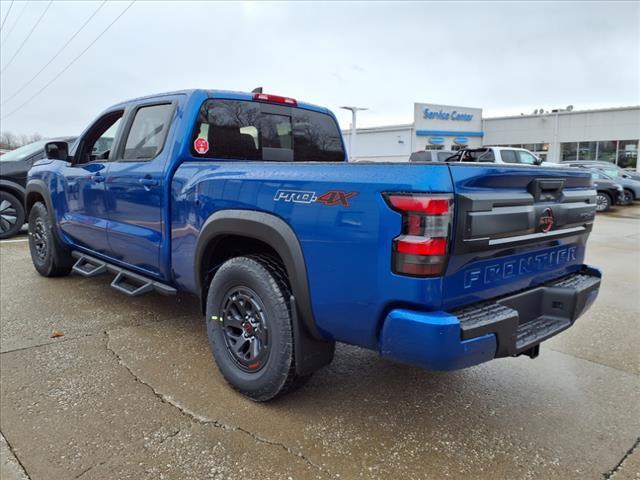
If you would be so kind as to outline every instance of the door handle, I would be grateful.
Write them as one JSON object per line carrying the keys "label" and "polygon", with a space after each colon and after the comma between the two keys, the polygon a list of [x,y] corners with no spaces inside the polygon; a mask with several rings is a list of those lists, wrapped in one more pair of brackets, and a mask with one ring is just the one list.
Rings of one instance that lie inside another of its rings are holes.
{"label": "door handle", "polygon": [[158,185],[158,181],[151,178],[141,178],[140,180],[139,178],[139,183],[146,187],[156,186]]}
{"label": "door handle", "polygon": [[105,181],[105,177],[102,175],[92,175],[91,178],[94,182],[99,183],[103,182]]}

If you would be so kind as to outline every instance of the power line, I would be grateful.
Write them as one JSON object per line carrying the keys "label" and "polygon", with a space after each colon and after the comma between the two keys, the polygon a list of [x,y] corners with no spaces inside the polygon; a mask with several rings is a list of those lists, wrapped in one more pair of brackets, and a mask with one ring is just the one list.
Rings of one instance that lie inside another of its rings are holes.
{"label": "power line", "polygon": [[85,49],[70,62],[55,76],[47,83],[28,99],[18,107],[2,117],[3,119],[12,115],[29,103],[53,83],[63,74],[85,53],[109,30],[111,26],[117,22],[136,1],[137,0],[132,0],[126,8],[102,31]]}
{"label": "power line", "polygon": [[45,9],[40,16],[26,37],[16,51],[9,61],[5,65],[0,72],[3,73],[16,57],[18,53],[19,53],[26,43],[35,30],[38,25],[52,4],[54,0],[50,0]]}
{"label": "power line", "polygon": [[104,0],[98,7],[82,25],[68,40],[47,63],[27,82],[20,88],[7,98],[4,99],[0,104],[3,105],[9,101],[20,93],[26,88],[49,66],[65,49],[73,40],[85,27],[95,16],[102,8],[106,4],[107,0]]}
{"label": "power line", "polygon": [[4,20],[3,18],[2,23],[0,26],[0,31],[3,29],[6,21],[9,16],[11,10],[14,3],[14,0],[12,0],[8,8],[8,10],[6,14]]}
{"label": "power line", "polygon": [[25,11],[26,11],[29,1],[27,0],[24,4],[22,9],[18,15],[15,22],[14,22],[2,41],[5,44],[8,38],[15,29]]}

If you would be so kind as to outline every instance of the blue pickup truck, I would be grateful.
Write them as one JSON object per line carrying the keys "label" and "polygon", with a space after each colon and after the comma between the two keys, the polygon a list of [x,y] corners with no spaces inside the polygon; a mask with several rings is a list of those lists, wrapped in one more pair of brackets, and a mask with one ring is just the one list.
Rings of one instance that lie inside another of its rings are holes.
{"label": "blue pickup truck", "polygon": [[130,297],[153,291],[169,295],[184,290],[198,298],[206,321],[211,351],[222,374],[233,387],[254,400],[267,401],[304,383],[313,372],[332,361],[336,340],[379,351],[383,357],[431,369],[446,370],[467,367],[496,358],[522,355],[537,356],[540,342],[571,326],[598,296],[601,273],[583,262],[586,242],[594,221],[596,196],[589,173],[580,170],[461,162],[418,164],[348,163],[338,123],[330,110],[290,98],[262,93],[194,90],[155,95],[128,101],[107,109],[73,142],[48,142],[46,156],[30,169],[26,191],[30,251],[35,269],[44,276],[113,274],[112,286]]}

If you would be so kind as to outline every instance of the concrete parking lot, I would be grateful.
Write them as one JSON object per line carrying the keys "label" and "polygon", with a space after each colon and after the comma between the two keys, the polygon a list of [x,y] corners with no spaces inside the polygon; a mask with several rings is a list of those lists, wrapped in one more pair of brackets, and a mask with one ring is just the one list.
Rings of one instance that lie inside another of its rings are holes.
{"label": "concrete parking lot", "polygon": [[317,373],[305,388],[270,404],[254,404],[227,387],[211,360],[202,319],[192,298],[151,296],[128,299],[107,286],[110,279],[42,278],[32,269],[25,235],[0,244],[1,335],[0,340],[0,446],[2,479],[93,479],[378,478],[382,479],[463,478],[512,479],[639,479],[640,469],[640,204],[599,215],[589,242],[587,261],[603,268],[605,275],[598,302],[573,328],[543,345],[539,359],[504,359],[454,373],[434,373],[382,360],[373,352],[340,345],[333,364]]}

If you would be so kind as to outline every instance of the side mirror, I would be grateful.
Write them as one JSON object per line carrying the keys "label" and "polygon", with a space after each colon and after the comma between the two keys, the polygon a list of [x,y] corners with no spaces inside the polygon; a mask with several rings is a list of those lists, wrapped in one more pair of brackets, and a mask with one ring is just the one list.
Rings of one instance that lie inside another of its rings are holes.
{"label": "side mirror", "polygon": [[534,157],[536,158],[535,165],[542,165],[543,161],[544,161],[543,159],[539,157]]}
{"label": "side mirror", "polygon": [[67,161],[69,157],[68,152],[69,147],[67,142],[59,141],[55,141],[53,142],[49,142],[45,144],[45,154],[47,159]]}

